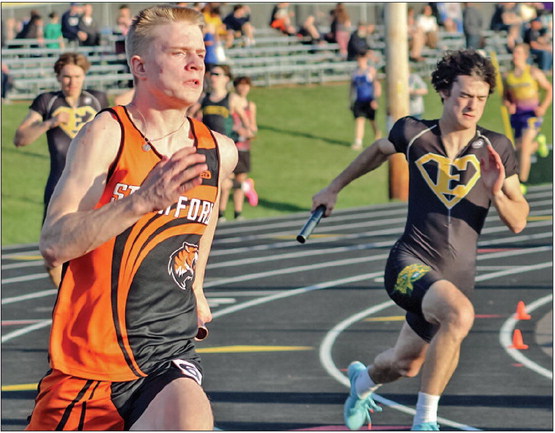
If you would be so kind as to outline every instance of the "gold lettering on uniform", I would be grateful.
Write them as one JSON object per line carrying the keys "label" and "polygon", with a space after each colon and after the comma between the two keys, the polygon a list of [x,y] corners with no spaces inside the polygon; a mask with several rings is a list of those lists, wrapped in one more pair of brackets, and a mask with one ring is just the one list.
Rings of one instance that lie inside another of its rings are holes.
{"label": "gold lettering on uniform", "polygon": [[218,115],[224,117],[229,117],[229,109],[223,106],[209,105],[203,108],[203,114],[208,115]]}
{"label": "gold lettering on uniform", "polygon": [[[451,161],[447,158],[443,156],[429,153],[423,156],[416,161],[416,165],[421,173],[425,181],[433,192],[448,209],[452,208],[464,198],[473,188],[480,177],[480,165],[476,155],[468,155]],[[460,171],[466,171],[470,167],[474,167],[475,172],[466,184],[460,184],[453,188],[450,188],[450,181],[460,182],[460,175],[452,172],[454,168]],[[437,167],[437,179],[432,179],[425,166],[433,162]]]}
{"label": "gold lettering on uniform", "polygon": [[84,125],[84,124],[93,119],[97,112],[92,107],[88,106],[84,106],[75,108],[66,107],[59,107],[53,112],[52,117],[59,115],[61,113],[69,113],[69,119],[68,123],[63,123],[58,126],[71,138],[74,138],[80,130]]}

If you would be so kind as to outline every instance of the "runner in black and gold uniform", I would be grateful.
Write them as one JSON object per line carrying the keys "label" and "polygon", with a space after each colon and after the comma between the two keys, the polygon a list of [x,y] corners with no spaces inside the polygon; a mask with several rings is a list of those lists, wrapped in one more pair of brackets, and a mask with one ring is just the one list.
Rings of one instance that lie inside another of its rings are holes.
{"label": "runner in black and gold uniform", "polygon": [[16,146],[20,147],[33,143],[45,130],[51,159],[50,171],[44,195],[45,211],[55,186],[59,179],[63,170],[70,142],[77,134],[84,124],[93,119],[96,114],[109,105],[106,94],[100,91],[83,89],[85,75],[90,66],[84,55],[75,53],[64,53],[55,64],[54,69],[62,90],[43,93],[37,96],[32,103],[26,117],[18,128],[14,140]]}
{"label": "runner in black and gold uniform", "polygon": [[432,83],[443,100],[443,112],[440,120],[422,121],[410,117],[402,118],[393,126],[388,139],[380,139],[364,151],[329,185],[313,197],[313,209],[322,204],[326,206],[326,216],[331,213],[339,192],[353,180],[378,167],[396,152],[404,153],[409,164],[410,177],[408,215],[404,233],[392,249],[386,266],[385,285],[390,297],[408,313],[395,346],[378,355],[368,367],[359,362],[352,363],[347,370],[352,390],[344,405],[345,424],[353,430],[369,422],[369,409],[378,409],[371,396],[378,387],[401,377],[412,377],[423,371],[412,430],[437,430],[437,408],[439,399],[456,368],[461,344],[473,325],[474,310],[469,297],[474,286],[477,241],[490,206],[494,205],[501,219],[513,232],[518,233],[525,227],[529,207],[520,190],[516,158],[510,142],[505,136],[477,126],[487,101],[495,86],[495,70],[489,60],[472,50],[447,52],[432,75]]}
{"label": "runner in black and gold uniform", "polygon": [[[61,55],[54,65],[54,70],[62,90],[39,94],[32,103],[28,113],[16,131],[13,143],[18,147],[29,145],[39,138],[42,134],[46,133],[50,157],[50,170],[44,194],[44,216],[54,189],[60,178],[65,165],[66,157],[71,140],[75,137],[84,124],[93,119],[100,110],[108,106],[108,101],[104,92],[83,89],[85,75],[91,65],[84,55],[76,53],[66,53]],[[59,287],[61,268],[47,268],[55,286]]]}

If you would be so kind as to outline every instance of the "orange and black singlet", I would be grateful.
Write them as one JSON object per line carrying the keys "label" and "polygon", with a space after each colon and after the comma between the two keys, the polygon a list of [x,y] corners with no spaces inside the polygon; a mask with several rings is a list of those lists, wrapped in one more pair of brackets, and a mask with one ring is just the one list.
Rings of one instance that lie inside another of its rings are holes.
{"label": "orange and black singlet", "polygon": [[[200,122],[189,119],[198,152],[206,155],[207,171],[202,174],[203,183],[181,196],[179,200],[167,209],[145,215],[125,231],[84,256],[72,260],[67,263],[54,310],[50,344],[51,366],[67,374],[88,379],[115,381],[126,381],[146,376],[162,361],[195,357],[193,339],[197,329],[196,304],[192,288],[200,240],[215,206],[218,193],[219,159],[217,143],[209,129]],[[118,105],[110,110],[121,125],[122,136],[118,155],[110,169],[105,188],[96,208],[129,195],[138,189],[149,172],[162,158],[154,147],[146,144],[144,137],[131,121],[125,108]]]}

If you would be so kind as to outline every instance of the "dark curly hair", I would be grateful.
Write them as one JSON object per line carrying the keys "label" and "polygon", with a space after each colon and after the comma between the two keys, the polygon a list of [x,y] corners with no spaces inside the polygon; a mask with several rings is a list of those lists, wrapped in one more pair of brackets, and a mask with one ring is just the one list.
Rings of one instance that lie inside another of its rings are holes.
{"label": "dark curly hair", "polygon": [[489,85],[489,94],[493,93],[496,83],[496,72],[495,68],[490,60],[472,49],[462,49],[464,50],[447,51],[441,60],[438,61],[435,71],[432,74],[432,84],[437,92],[445,91],[449,94],[455,81],[458,76],[463,75],[471,76],[481,79]]}

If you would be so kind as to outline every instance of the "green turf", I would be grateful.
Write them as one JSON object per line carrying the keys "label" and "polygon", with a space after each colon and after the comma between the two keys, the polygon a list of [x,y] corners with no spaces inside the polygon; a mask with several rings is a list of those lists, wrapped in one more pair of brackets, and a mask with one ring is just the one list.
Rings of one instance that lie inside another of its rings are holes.
{"label": "green turf", "polygon": [[[251,174],[260,198],[258,206],[254,208],[245,203],[244,214],[246,218],[276,216],[309,209],[312,195],[323,187],[347,165],[357,154],[349,148],[353,138],[354,121],[348,107],[348,87],[345,83],[336,85],[253,89],[251,96],[258,106],[259,133],[253,145]],[[13,103],[2,107],[2,245],[37,242],[42,218],[42,196],[50,161],[44,136],[28,147],[16,149],[12,142],[15,129],[27,112],[28,103]],[[338,209],[388,201],[387,167],[385,165],[376,171],[356,181],[342,192],[337,203]],[[499,97],[493,94],[481,123],[484,127],[502,132],[499,110]],[[534,165],[531,177],[533,183],[552,182],[551,157]],[[438,117],[441,112],[441,103],[431,88],[426,103],[428,118]],[[377,118],[385,134],[385,103],[382,99]],[[544,128],[548,143],[552,143],[552,123],[546,120]],[[367,146],[372,140],[372,134],[368,125],[365,140]],[[233,205],[229,203],[227,217],[232,218]],[[551,119],[551,109],[546,115],[546,119]]]}

